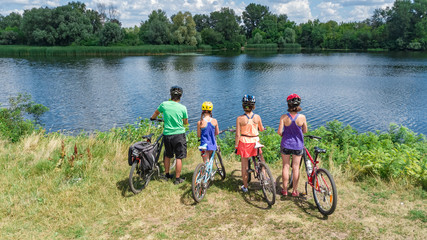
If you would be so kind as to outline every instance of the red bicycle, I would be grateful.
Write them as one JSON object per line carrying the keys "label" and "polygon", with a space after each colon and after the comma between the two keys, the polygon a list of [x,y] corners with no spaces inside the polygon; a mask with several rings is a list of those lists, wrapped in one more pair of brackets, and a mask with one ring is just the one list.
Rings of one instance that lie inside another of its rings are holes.
{"label": "red bicycle", "polygon": [[[302,160],[300,164],[300,169],[303,161],[306,168],[307,177],[307,181],[305,184],[305,193],[307,196],[307,185],[309,184],[312,188],[314,200],[316,204],[319,211],[324,215],[330,215],[335,211],[337,203],[337,191],[335,183],[332,176],[329,171],[323,168],[318,168],[317,164],[319,163],[318,158],[319,153],[326,153],[326,150],[315,146],[314,149],[315,158],[313,159],[310,153],[305,146]],[[322,138],[316,136],[308,135],[303,136],[310,139],[316,139],[320,140]],[[291,171],[288,185],[291,189],[293,181],[292,178],[292,169]]]}

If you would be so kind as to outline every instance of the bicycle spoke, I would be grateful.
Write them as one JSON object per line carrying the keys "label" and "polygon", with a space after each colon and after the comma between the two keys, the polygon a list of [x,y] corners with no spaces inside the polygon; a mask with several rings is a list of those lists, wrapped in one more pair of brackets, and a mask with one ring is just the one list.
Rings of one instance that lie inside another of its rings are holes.
{"label": "bicycle spoke", "polygon": [[262,188],[263,194],[267,202],[270,206],[274,204],[275,202],[276,195],[274,179],[270,170],[266,164],[262,163],[260,163],[259,175],[260,179],[260,183]]}
{"label": "bicycle spoke", "polygon": [[337,201],[337,194],[335,184],[331,175],[327,170],[323,169],[318,169],[313,179],[314,184],[313,193],[314,199],[319,210],[322,214],[327,215],[332,214],[335,209]]}
{"label": "bicycle spoke", "polygon": [[204,185],[206,172],[205,171],[205,165],[201,163],[196,167],[196,168],[193,174],[192,185],[192,193],[193,197],[196,202],[200,202],[203,198],[206,192],[206,188]]}

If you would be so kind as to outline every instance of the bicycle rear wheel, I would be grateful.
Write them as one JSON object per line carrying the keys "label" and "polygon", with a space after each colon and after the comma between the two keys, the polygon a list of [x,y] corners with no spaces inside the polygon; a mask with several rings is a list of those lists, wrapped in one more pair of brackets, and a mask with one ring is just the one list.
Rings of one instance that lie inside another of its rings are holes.
{"label": "bicycle rear wheel", "polygon": [[205,175],[205,168],[206,168],[205,164],[201,163],[197,165],[193,174],[192,181],[192,191],[193,199],[198,203],[204,198],[206,191],[207,186],[204,186]]}
{"label": "bicycle rear wheel", "polygon": [[[171,160],[170,158],[170,168],[169,166],[170,171],[174,169],[176,165],[176,158],[172,158]],[[165,157],[164,152],[163,155],[161,159],[163,160],[159,162],[159,165],[163,165],[164,167]]]}
{"label": "bicycle rear wheel", "polygon": [[259,171],[260,177],[260,181],[262,188],[263,194],[269,206],[270,206],[274,205],[276,197],[276,188],[273,175],[272,174],[269,168],[265,163],[261,162],[260,165],[260,173]]}
{"label": "bicycle rear wheel", "polygon": [[251,157],[253,158],[249,158],[248,161],[248,170],[247,172],[248,178],[247,182],[250,183],[251,181],[252,175],[251,171],[252,172],[255,170],[251,169],[251,161],[253,161],[255,163],[256,160],[255,157]]}
{"label": "bicycle rear wheel", "polygon": [[324,215],[328,215],[332,214],[335,210],[337,203],[337,193],[336,186],[331,174],[325,169],[319,168],[313,178],[313,197],[319,211]]}
{"label": "bicycle rear wheel", "polygon": [[221,180],[224,180],[226,176],[226,171],[224,166],[223,163],[221,155],[219,151],[216,152],[217,157],[214,158],[215,161],[216,171],[221,177]]}
{"label": "bicycle rear wheel", "polygon": [[129,175],[129,183],[131,191],[135,194],[139,193],[147,185],[150,179],[151,175],[148,176],[144,174],[144,172],[140,169],[140,165],[138,161],[134,161],[131,168]]}

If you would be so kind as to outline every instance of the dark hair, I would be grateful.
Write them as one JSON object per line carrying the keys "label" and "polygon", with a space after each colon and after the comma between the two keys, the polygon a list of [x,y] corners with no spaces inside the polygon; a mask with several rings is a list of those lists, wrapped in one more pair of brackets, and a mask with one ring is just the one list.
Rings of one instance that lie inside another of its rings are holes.
{"label": "dark hair", "polygon": [[210,117],[212,118],[212,116],[213,116],[211,111],[205,110],[203,110],[201,114],[201,119],[200,119],[202,122],[204,114],[206,113],[210,113]]}
{"label": "dark hair", "polygon": [[173,101],[180,100],[181,96],[182,95],[171,95],[171,100]]}
{"label": "dark hair", "polygon": [[170,88],[171,100],[176,101],[176,100],[180,100],[181,96],[182,96],[183,90],[181,87],[177,86],[173,86]]}
{"label": "dark hair", "polygon": [[288,104],[288,110],[286,111],[291,112],[298,112],[302,110],[303,109],[299,106],[291,105]]}
{"label": "dark hair", "polygon": [[255,105],[251,105],[245,104],[243,102],[242,106],[244,111],[247,112],[251,112],[255,107]]}

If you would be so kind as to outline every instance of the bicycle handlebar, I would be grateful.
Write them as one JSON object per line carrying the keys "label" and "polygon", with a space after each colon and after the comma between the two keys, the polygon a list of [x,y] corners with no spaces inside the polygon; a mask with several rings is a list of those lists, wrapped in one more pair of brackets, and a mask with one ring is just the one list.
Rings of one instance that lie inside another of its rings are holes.
{"label": "bicycle handlebar", "polygon": [[165,121],[162,119],[156,119],[158,118],[154,119],[151,119],[150,117],[150,121],[163,122]]}
{"label": "bicycle handlebar", "polygon": [[311,139],[319,139],[320,141],[321,137],[316,136],[312,135],[304,135],[304,137],[307,137]]}
{"label": "bicycle handlebar", "polygon": [[237,130],[233,129],[227,129],[219,131],[219,134],[223,133],[227,131],[231,132],[235,132]]}

